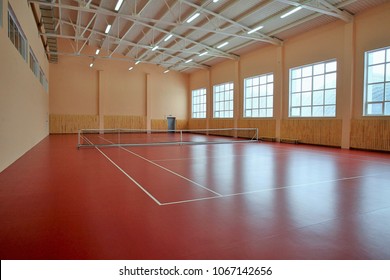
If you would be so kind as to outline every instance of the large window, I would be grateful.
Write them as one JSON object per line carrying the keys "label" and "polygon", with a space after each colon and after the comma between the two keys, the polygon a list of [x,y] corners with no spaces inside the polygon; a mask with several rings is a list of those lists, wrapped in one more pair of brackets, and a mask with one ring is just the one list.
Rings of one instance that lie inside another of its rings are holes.
{"label": "large window", "polygon": [[336,91],[337,69],[337,62],[334,60],[313,64],[290,69],[290,94],[289,117],[336,117]]}
{"label": "large window", "polygon": [[387,48],[371,51],[365,53],[365,76],[364,99],[364,114],[368,116],[372,115],[379,116],[385,115],[390,116],[390,47]]}
{"label": "large window", "polygon": [[30,68],[33,72],[35,76],[39,78],[40,76],[40,67],[37,60],[35,55],[31,48],[30,47],[29,58],[29,64]]}
{"label": "large window", "polygon": [[11,7],[9,5],[8,12],[8,37],[9,37],[11,41],[19,52],[21,54],[25,61],[27,61],[27,41],[25,36],[21,28]]}
{"label": "large window", "polygon": [[244,117],[273,117],[273,74],[267,74],[263,75],[244,79]]}
{"label": "large window", "polygon": [[204,89],[200,89],[192,90],[192,118],[206,118],[206,105],[207,101],[206,96],[206,89],[202,88]]}
{"label": "large window", "polygon": [[3,25],[3,2],[4,1],[0,0],[0,29]]}
{"label": "large window", "polygon": [[49,89],[48,87],[49,87],[47,79],[42,69],[40,67],[40,82],[41,84],[44,88],[47,93]]}
{"label": "large window", "polygon": [[214,94],[213,95],[214,99],[213,100],[213,105],[214,105],[213,109],[214,115],[213,113],[214,118],[233,118],[233,102],[234,98],[233,89],[233,83],[229,82],[231,83],[227,83],[213,86],[213,90]]}

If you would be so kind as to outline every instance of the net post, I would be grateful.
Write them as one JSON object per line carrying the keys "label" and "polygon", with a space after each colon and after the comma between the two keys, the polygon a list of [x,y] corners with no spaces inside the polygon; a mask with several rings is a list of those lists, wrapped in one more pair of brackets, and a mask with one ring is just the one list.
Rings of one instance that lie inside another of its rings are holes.
{"label": "net post", "polygon": [[79,129],[78,132],[78,144],[77,148],[79,149],[81,144],[81,129]]}

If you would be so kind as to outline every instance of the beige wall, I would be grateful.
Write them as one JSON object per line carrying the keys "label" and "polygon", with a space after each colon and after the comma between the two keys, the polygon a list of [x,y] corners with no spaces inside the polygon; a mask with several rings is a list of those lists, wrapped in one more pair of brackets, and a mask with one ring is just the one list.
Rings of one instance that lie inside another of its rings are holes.
{"label": "beige wall", "polygon": [[[390,46],[390,33],[384,30],[383,26],[390,26],[390,3],[387,3],[354,16],[354,21],[347,23],[339,20],[299,35],[285,41],[282,46],[266,46],[241,57],[237,67],[237,61],[228,61],[219,64],[206,71],[199,71],[190,75],[190,91],[201,87],[208,88],[208,118],[204,120],[189,119],[190,128],[197,128],[202,124],[208,127],[215,126],[218,122],[212,119],[212,86],[223,81],[238,81],[239,87],[235,87],[235,106],[240,106],[235,111],[234,119],[229,123],[239,127],[247,126],[259,128],[259,134],[267,137],[284,138],[296,138],[306,143],[335,146],[346,148],[362,148],[384,150],[389,150],[389,139],[376,140],[390,133],[387,129],[390,117],[383,117],[385,124],[375,122],[377,118],[363,118],[373,120],[372,125],[379,129],[370,130],[369,136],[366,129],[370,122],[354,122],[355,118],[362,118],[363,83],[364,73],[364,52],[373,49]],[[289,69],[295,67],[322,61],[336,59],[338,64],[337,93],[337,110],[335,118],[288,118],[289,92]],[[243,82],[244,78],[256,75],[264,74],[274,72],[274,117],[270,119],[246,119],[242,117]]]}
{"label": "beige wall", "polygon": [[[70,56],[59,56],[59,64],[50,64],[51,78],[50,88],[51,94],[50,102],[51,128],[51,133],[75,132],[81,128],[95,127],[106,128],[126,123],[128,128],[137,123],[137,128],[152,128],[151,120],[164,120],[169,115],[176,116],[178,120],[187,120],[188,116],[187,106],[188,102],[188,75],[172,71],[163,75],[164,69],[155,65],[143,64],[135,65],[129,61],[125,61],[123,57],[116,57],[112,60],[102,59],[96,59],[92,68],[88,67],[92,60],[89,56],[74,57]],[[69,41],[59,40],[59,50],[65,52],[72,48]],[[93,55],[96,50],[87,46],[83,49],[82,54]],[[106,120],[111,120],[105,124],[105,116],[109,116]],[[91,116],[98,116],[98,122]],[[129,66],[134,66],[133,70],[128,70]],[[108,55],[101,51],[100,56]],[[69,123],[74,121],[78,123]]]}
{"label": "beige wall", "polygon": [[[29,68],[29,64],[21,56],[8,37],[8,24],[7,19],[8,1],[3,1],[3,23],[0,29],[0,137],[0,172],[4,169],[48,135],[48,103],[49,95]],[[27,38],[29,46],[32,48],[48,80],[49,79],[48,64],[41,42],[37,34],[37,29],[31,12],[26,2],[13,0],[9,1],[24,32]]]}

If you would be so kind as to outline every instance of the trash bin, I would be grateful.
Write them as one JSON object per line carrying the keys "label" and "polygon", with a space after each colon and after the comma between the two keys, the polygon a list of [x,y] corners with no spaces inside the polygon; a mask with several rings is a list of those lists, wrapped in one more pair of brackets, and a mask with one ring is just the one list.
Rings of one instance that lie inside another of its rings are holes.
{"label": "trash bin", "polygon": [[175,132],[176,126],[176,117],[170,116],[167,117],[168,128],[168,132],[173,133]]}

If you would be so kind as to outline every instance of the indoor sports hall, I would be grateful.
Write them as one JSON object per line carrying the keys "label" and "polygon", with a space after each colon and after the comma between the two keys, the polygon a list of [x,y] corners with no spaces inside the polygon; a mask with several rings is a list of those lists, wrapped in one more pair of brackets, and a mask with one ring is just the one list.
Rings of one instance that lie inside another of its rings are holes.
{"label": "indoor sports hall", "polygon": [[5,260],[390,260],[390,65],[390,2],[385,0],[293,0],[232,1],[224,0],[52,0],[0,0],[0,259]]}

